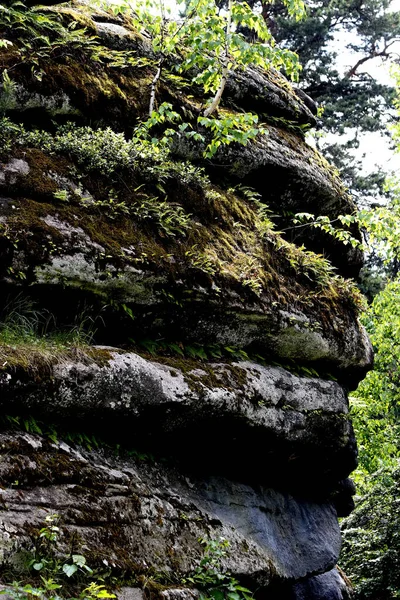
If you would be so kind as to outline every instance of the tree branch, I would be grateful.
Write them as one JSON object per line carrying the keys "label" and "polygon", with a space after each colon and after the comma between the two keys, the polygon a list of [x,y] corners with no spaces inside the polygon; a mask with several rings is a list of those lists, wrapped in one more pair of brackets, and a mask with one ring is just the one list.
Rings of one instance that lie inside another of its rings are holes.
{"label": "tree branch", "polygon": [[157,84],[161,76],[163,64],[164,62],[164,56],[162,56],[158,64],[158,68],[156,73],[152,81],[151,86],[151,91],[149,105],[149,116],[150,118],[154,110],[155,99],[156,95]]}
{"label": "tree branch", "polygon": [[205,117],[209,116],[217,109],[221,99],[227,81],[229,70],[229,60],[230,38],[230,33],[232,16],[232,12],[233,0],[229,0],[228,5],[227,23],[226,27],[225,48],[222,71],[221,79],[220,84],[212,102],[210,106],[203,113]]}

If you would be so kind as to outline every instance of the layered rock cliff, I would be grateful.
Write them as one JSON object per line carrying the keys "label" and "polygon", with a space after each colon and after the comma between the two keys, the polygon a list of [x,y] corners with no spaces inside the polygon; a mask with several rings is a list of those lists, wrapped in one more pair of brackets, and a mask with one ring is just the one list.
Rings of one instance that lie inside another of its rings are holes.
{"label": "layered rock cliff", "polygon": [[[355,275],[363,262],[361,253],[310,227],[297,233],[288,214],[307,211],[332,217],[353,212],[353,204],[332,168],[304,141],[303,130],[315,124],[312,102],[297,95],[281,75],[254,70],[231,75],[221,111],[256,110],[269,134],[244,146],[230,144],[211,161],[204,161],[200,148],[179,138],[170,154],[157,154],[128,141],[135,124],[146,113],[152,69],[138,58],[153,56],[148,39],[131,29],[129,19],[83,5],[62,4],[39,13],[68,27],[85,25],[75,42],[52,38],[51,50],[39,50],[22,26],[0,31],[13,44],[0,48],[1,67],[7,70],[0,99],[3,112],[0,157],[0,402],[3,412],[1,439],[0,567],[3,582],[22,578],[23,560],[46,515],[58,514],[63,527],[60,552],[84,554],[91,566],[109,569],[108,578],[121,597],[192,598],[199,592],[191,579],[203,556],[201,540],[228,540],[221,566],[261,598],[344,599],[351,591],[335,567],[341,545],[337,517],[351,511],[353,487],[348,477],[356,465],[356,445],[348,411],[347,393],[371,366],[371,348],[357,317],[360,300],[353,284],[341,276]],[[202,101],[185,84],[169,76],[162,83],[157,96],[196,114]],[[332,259],[336,272],[322,256]]]}

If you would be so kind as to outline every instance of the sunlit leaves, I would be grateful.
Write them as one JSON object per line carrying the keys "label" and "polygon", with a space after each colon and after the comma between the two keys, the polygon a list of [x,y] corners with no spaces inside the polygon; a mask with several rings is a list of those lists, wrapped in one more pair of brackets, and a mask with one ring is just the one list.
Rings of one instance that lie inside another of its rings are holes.
{"label": "sunlit leaves", "polygon": [[223,118],[218,118],[198,117],[199,124],[212,131],[213,136],[205,151],[205,158],[212,158],[215,154],[221,145],[228,145],[235,142],[245,145],[259,134],[266,132],[263,128],[257,126],[258,122],[257,115],[250,113],[232,114]]}
{"label": "sunlit leaves", "polygon": [[[173,18],[170,5],[164,4],[163,0],[137,0],[127,6],[126,2],[121,5],[121,11],[129,15],[132,25],[139,31],[149,36],[154,54],[158,58],[149,101],[149,119],[144,126],[148,129],[161,122],[155,113],[161,113],[161,108],[153,110],[156,87],[166,72],[174,71],[180,76],[185,76],[193,84],[201,87],[206,97],[206,107],[198,122],[200,126],[213,132],[213,138],[206,146],[205,157],[212,158],[220,146],[235,142],[244,144],[266,130],[256,126],[257,117],[247,113],[215,119],[213,123],[208,118],[218,107],[227,76],[235,70],[252,67],[284,69],[286,73],[296,80],[300,67],[296,55],[289,50],[277,48],[261,14],[254,12],[246,2],[230,1],[228,10],[221,10],[214,0],[178,0],[178,4],[184,4],[184,16],[179,19]],[[169,120],[174,125],[168,130],[171,138],[174,130],[199,141],[203,141],[202,133],[193,131],[193,124],[184,127],[174,115]],[[286,4],[291,15],[300,19],[305,9],[301,0],[287,0]],[[251,42],[240,32],[240,27],[253,31],[255,41]]]}
{"label": "sunlit leaves", "polygon": [[383,465],[392,464],[396,457],[400,457],[400,370],[399,366],[400,346],[400,279],[388,284],[386,288],[376,297],[369,310],[365,313],[363,320],[368,332],[375,351],[375,363],[374,368],[360,384],[352,399],[352,411],[359,447],[361,468],[368,472],[372,472]]}

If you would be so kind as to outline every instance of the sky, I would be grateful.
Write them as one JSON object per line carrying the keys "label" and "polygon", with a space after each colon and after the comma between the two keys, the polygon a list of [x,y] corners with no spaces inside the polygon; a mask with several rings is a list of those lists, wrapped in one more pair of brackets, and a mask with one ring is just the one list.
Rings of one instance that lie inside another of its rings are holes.
{"label": "sky", "polygon": [[[375,170],[376,166],[380,166],[386,171],[398,171],[400,174],[400,153],[395,153],[390,147],[390,142],[388,136],[383,136],[379,133],[370,133],[362,136],[360,140],[360,147],[357,152],[357,157],[361,159],[363,164],[363,171],[365,174]],[[343,50],[349,41],[348,37],[348,33],[344,33],[342,38],[338,37],[333,47],[336,51],[340,48],[339,55],[339,61],[338,68],[344,72],[355,63],[360,56],[349,51]],[[375,59],[367,62],[364,70],[368,72],[383,83],[391,84],[392,82],[390,75],[390,66],[389,62],[383,62],[379,59]],[[392,11],[400,10],[400,0],[392,0],[391,7]],[[165,4],[171,6],[173,14],[176,6],[176,0],[164,0]],[[328,143],[332,140],[333,136],[326,136]],[[400,42],[398,50],[400,56]],[[118,0],[108,0],[112,2]],[[311,138],[309,143],[313,143]]]}
{"label": "sky", "polygon": [[[360,147],[357,153],[358,157],[362,158],[364,174],[374,170],[376,166],[380,166],[386,171],[395,171],[400,172],[400,153],[394,152],[390,147],[390,142],[388,138],[378,133],[370,133],[364,135],[361,140]],[[369,73],[382,83],[392,84],[392,80],[390,74],[390,65],[389,61],[383,62],[377,58],[366,63],[364,71]],[[345,71],[357,61],[357,54],[349,52],[341,52],[339,58],[339,68]],[[342,48],[349,42],[345,33],[343,39],[338,38],[336,44]],[[394,11],[400,10],[400,0],[393,0],[390,8]],[[398,50],[400,56],[400,42]]]}

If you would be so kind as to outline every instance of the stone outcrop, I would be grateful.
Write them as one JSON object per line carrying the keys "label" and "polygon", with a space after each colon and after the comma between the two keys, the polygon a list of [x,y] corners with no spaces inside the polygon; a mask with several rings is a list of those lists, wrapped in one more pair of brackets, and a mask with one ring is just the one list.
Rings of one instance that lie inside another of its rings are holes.
{"label": "stone outcrop", "polygon": [[[244,146],[233,144],[221,149],[212,162],[202,160],[202,146],[177,137],[169,153],[140,148],[128,141],[137,120],[146,116],[154,55],[149,38],[134,31],[127,18],[77,4],[42,8],[56,22],[86,27],[80,34],[85,44],[72,43],[67,52],[45,55],[33,69],[22,50],[24,33],[0,31],[1,38],[9,34],[14,45],[0,48],[1,67],[11,70],[13,84],[0,92],[3,111],[0,159],[0,405],[5,418],[0,433],[0,573],[3,583],[24,578],[24,557],[29,556],[45,515],[58,514],[61,522],[60,555],[83,554],[91,566],[105,570],[119,600],[196,600],[205,589],[193,576],[205,552],[200,540],[227,540],[220,567],[259,597],[280,600],[346,600],[352,589],[335,567],[341,546],[337,517],[351,512],[354,486],[348,478],[357,463],[356,442],[349,417],[347,395],[372,365],[372,349],[357,316],[361,300],[354,284],[342,276],[356,274],[362,263],[361,253],[314,229],[297,237],[287,213],[306,211],[334,218],[355,208],[335,172],[304,139],[304,130],[315,124],[314,105],[274,70],[264,73],[256,69],[231,74],[223,101],[224,111],[256,111],[269,134]],[[194,122],[203,104],[199,89],[165,75],[158,89],[157,102],[168,101]],[[337,271],[321,255],[331,258]]]}
{"label": "stone outcrop", "polygon": [[[118,441],[134,439],[138,443],[160,449],[166,448],[194,468],[196,464],[204,469],[206,464],[241,479],[274,482],[291,491],[301,489],[304,494],[332,489],[353,470],[356,464],[355,439],[347,416],[348,406],[346,394],[336,382],[296,376],[278,367],[265,367],[249,362],[199,365],[184,360],[181,369],[173,366],[173,359],[162,365],[134,354],[116,353],[109,349],[110,357],[105,364],[66,363],[55,365],[49,374],[35,383],[11,374],[0,381],[1,403],[17,412],[24,409],[54,421],[98,421],[99,426],[118,427]],[[214,440],[210,447],[199,450],[198,432],[207,439]],[[260,472],[259,462],[268,466],[265,473]]]}
{"label": "stone outcrop", "polygon": [[[230,542],[230,551],[224,562],[224,568],[239,575],[249,577],[260,586],[278,579],[300,579],[314,572],[325,572],[334,566],[340,546],[340,535],[335,512],[331,504],[299,500],[294,496],[260,486],[256,488],[217,477],[204,479],[185,476],[175,470],[130,460],[124,460],[99,452],[76,451],[64,443],[49,443],[29,434],[13,435],[1,434],[2,461],[1,466],[1,479],[11,485],[17,476],[19,488],[2,490],[1,499],[7,510],[1,524],[3,562],[8,556],[15,561],[15,546],[22,548],[28,545],[27,513],[31,523],[39,524],[48,512],[48,508],[62,515],[66,538],[78,536],[92,565],[105,560],[116,569],[146,573],[149,567],[186,576],[195,569],[200,553],[199,538],[206,536],[216,540],[222,537]],[[10,540],[9,533],[16,533],[16,539]]]}

